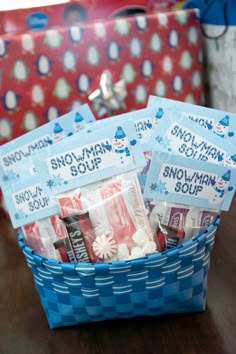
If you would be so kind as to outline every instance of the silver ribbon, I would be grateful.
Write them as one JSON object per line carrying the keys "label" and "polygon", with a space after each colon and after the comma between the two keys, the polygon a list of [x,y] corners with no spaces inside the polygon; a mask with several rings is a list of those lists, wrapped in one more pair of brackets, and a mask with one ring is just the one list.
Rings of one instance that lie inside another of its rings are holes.
{"label": "silver ribbon", "polygon": [[88,98],[92,101],[94,105],[94,109],[97,111],[99,116],[108,115],[112,115],[116,111],[120,109],[125,109],[126,107],[124,101],[127,96],[126,84],[124,80],[121,80],[115,83],[113,83],[110,71],[106,70],[102,73],[99,84],[99,88],[94,91],[90,94]]}

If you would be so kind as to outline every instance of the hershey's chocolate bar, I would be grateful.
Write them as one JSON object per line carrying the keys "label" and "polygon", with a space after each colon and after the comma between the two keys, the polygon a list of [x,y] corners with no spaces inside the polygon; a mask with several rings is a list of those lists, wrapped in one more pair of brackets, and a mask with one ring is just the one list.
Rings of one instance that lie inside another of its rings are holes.
{"label": "hershey's chocolate bar", "polygon": [[80,216],[79,214],[74,214],[63,218],[61,218],[65,224],[70,242],[73,251],[75,256],[76,262],[90,262],[89,256],[87,251],[79,222]]}

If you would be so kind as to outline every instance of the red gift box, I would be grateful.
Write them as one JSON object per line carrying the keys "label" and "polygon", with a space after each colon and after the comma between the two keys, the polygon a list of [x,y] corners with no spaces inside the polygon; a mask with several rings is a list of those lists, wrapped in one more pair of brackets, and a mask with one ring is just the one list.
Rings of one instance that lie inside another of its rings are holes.
{"label": "red gift box", "polygon": [[113,113],[117,114],[145,107],[150,94],[201,104],[202,92],[201,35],[199,23],[193,10],[184,10],[175,12],[170,12],[115,19],[85,24],[80,26],[57,28],[36,32],[31,32],[14,35],[3,35],[0,39],[0,145],[71,110],[80,104],[88,102],[94,108],[87,97],[98,88],[102,72],[108,69],[114,83],[122,79],[126,82],[127,95],[122,108]]}

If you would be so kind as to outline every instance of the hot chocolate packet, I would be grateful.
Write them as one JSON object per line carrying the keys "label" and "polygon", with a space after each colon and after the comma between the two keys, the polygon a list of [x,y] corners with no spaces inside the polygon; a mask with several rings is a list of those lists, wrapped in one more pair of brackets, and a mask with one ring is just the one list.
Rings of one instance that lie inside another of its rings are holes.
{"label": "hot chocolate packet", "polygon": [[168,203],[164,201],[155,201],[155,203],[151,204],[151,210],[149,218],[151,223],[152,227],[157,228],[159,224],[161,224],[179,229],[183,229],[185,227],[186,223],[187,216],[190,209],[189,206],[185,205],[172,203]]}
{"label": "hot chocolate packet", "polygon": [[207,210],[199,208],[191,208],[189,212],[186,220],[185,229],[185,235],[186,239],[188,239],[196,235],[204,230],[220,215],[220,211],[214,210]]}
{"label": "hot chocolate packet", "polygon": [[187,205],[171,203],[163,201],[156,201],[150,204],[150,212],[149,219],[154,233],[156,233],[161,250],[163,250],[177,246],[183,242],[186,241],[204,230],[220,215],[220,212],[216,210],[210,210],[189,206]]}

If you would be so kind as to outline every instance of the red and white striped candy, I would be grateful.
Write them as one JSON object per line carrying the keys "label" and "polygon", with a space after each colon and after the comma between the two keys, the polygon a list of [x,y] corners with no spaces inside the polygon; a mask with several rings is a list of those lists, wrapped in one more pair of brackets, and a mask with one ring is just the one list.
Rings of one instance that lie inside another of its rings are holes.
{"label": "red and white striped candy", "polygon": [[114,238],[111,236],[104,234],[102,235],[97,237],[93,244],[93,248],[95,255],[101,259],[108,259],[115,255],[117,253],[118,247],[118,246]]}

